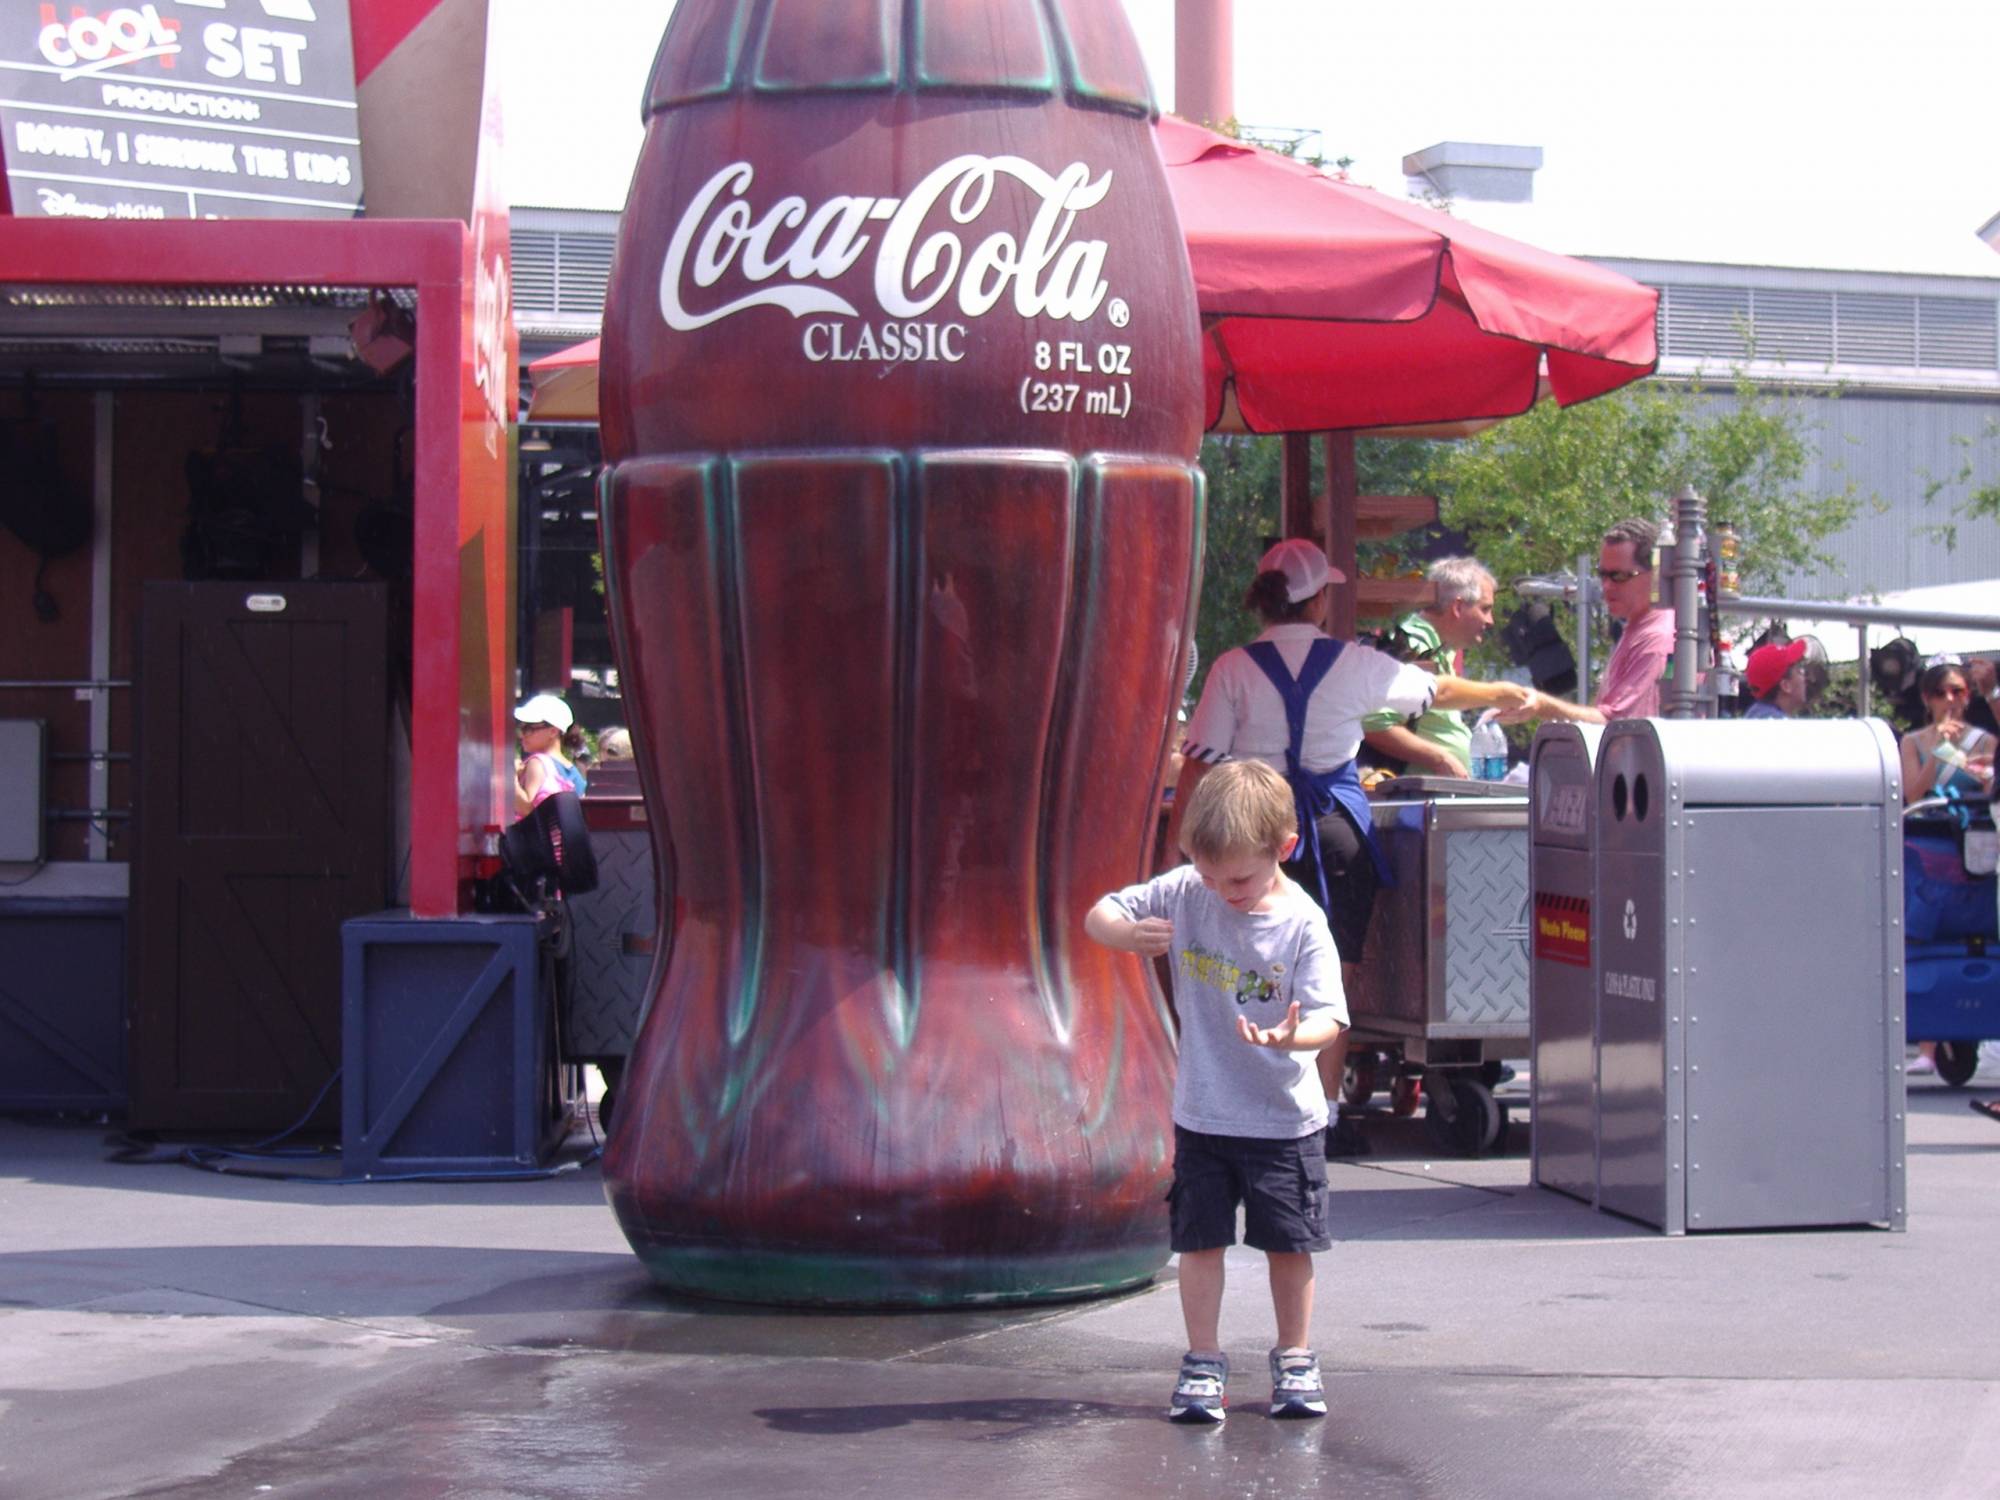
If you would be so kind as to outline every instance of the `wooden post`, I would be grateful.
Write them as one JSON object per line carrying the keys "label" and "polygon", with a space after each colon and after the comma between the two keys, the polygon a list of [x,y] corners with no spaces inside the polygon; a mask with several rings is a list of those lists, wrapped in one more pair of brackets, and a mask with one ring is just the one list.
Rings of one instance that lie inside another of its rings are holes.
{"label": "wooden post", "polygon": [[1319,529],[1329,561],[1349,580],[1346,584],[1334,586],[1327,632],[1338,640],[1350,640],[1355,633],[1358,570],[1357,549],[1358,472],[1356,467],[1355,438],[1351,432],[1328,432],[1323,435],[1325,458],[1325,484],[1320,499]]}

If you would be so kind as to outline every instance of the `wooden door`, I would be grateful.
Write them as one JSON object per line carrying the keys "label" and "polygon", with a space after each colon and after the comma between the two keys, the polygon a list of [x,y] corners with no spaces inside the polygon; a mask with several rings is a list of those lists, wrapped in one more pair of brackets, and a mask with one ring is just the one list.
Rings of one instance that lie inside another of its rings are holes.
{"label": "wooden door", "polygon": [[[146,584],[138,655],[130,1118],[135,1128],[274,1131],[301,1119],[341,1062],[341,922],[386,906],[388,809],[386,592],[375,583]],[[316,1130],[337,1126],[340,1089],[332,1088],[312,1114]]]}

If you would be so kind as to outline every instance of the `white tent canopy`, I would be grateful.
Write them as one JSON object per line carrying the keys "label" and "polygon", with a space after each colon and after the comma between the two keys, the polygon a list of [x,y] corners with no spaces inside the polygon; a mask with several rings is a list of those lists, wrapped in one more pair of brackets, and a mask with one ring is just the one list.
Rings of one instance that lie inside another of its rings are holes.
{"label": "white tent canopy", "polygon": [[1908,609],[1914,617],[1935,614],[1975,617],[1980,623],[1923,623],[1920,618],[1900,623],[1892,618],[1861,625],[1843,618],[1787,617],[1786,628],[1793,637],[1817,636],[1832,662],[1857,661],[1865,632],[1867,649],[1873,649],[1901,636],[1910,639],[1925,659],[1941,655],[2000,655],[2000,578],[1916,587],[1873,596],[1859,596],[1846,603],[1885,609]]}

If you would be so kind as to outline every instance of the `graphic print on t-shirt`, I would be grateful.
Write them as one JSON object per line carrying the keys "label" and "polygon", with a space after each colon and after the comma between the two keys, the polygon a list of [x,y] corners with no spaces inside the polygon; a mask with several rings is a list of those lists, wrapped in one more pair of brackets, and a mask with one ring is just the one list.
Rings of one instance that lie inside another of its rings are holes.
{"label": "graphic print on t-shirt", "polygon": [[1277,998],[1277,978],[1266,978],[1255,970],[1245,969],[1219,953],[1191,945],[1180,950],[1180,971],[1185,979],[1231,997],[1238,1006]]}

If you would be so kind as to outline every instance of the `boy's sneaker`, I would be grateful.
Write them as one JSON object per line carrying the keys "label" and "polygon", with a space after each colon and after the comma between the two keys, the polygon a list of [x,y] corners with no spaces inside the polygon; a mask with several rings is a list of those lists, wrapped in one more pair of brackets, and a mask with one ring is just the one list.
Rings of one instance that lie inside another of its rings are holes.
{"label": "boy's sneaker", "polygon": [[1190,1351],[1182,1360],[1168,1415],[1169,1420],[1177,1423],[1207,1425],[1222,1423],[1225,1419],[1225,1391],[1228,1369],[1227,1356],[1198,1356]]}
{"label": "boy's sneaker", "polygon": [[1327,1409],[1316,1355],[1309,1350],[1274,1350],[1269,1355],[1273,1390],[1269,1415],[1275,1418],[1309,1418],[1326,1416]]}

